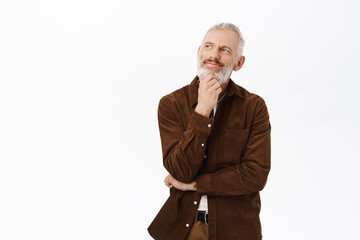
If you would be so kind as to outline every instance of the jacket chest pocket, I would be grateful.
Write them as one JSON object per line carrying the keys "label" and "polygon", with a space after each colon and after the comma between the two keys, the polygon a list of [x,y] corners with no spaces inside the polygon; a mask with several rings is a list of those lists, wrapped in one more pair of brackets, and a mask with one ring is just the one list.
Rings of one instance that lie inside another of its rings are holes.
{"label": "jacket chest pocket", "polygon": [[240,163],[246,147],[247,141],[249,134],[249,129],[225,129],[224,142],[224,158],[225,162],[234,163]]}

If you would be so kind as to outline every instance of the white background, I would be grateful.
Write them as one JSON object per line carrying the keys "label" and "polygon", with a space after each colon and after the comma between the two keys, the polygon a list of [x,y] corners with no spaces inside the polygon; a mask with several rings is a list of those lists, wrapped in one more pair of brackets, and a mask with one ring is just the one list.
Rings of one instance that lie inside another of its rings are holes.
{"label": "white background", "polygon": [[242,69],[231,76],[235,82],[265,99],[269,110],[272,127],[272,167],[266,187],[262,192],[262,219],[264,240],[343,239],[359,239],[359,147],[360,121],[359,106],[360,2],[355,0],[323,1],[286,0],[268,1],[93,1],[86,0],[42,1],[4,1],[0,1],[0,240],[43,240],[72,239],[76,240],[149,239],[147,228],[167,198],[169,193],[163,182],[166,172],[163,167],[157,120],[157,103],[162,96],[189,83],[196,74],[196,51],[207,28],[220,21],[233,22],[239,26],[246,40],[245,50],[246,62]]}

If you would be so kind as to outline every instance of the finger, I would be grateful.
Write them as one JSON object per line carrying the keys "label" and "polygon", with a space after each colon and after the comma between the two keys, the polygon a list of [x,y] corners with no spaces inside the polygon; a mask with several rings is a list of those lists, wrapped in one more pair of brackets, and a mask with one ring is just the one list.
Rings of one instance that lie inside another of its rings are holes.
{"label": "finger", "polygon": [[207,84],[208,86],[212,86],[218,83],[218,80],[214,78],[210,80]]}
{"label": "finger", "polygon": [[209,76],[209,82],[214,81],[214,80],[217,81],[220,79],[215,75],[211,74],[207,75]]}
{"label": "finger", "polygon": [[164,179],[164,182],[167,186],[169,183],[169,177],[168,176]]}
{"label": "finger", "polygon": [[219,90],[218,89],[222,90],[221,85],[219,84],[217,84],[211,87],[211,88],[215,90]]}
{"label": "finger", "polygon": [[207,89],[211,89],[214,90],[220,87],[220,85],[217,80],[212,80],[214,81],[209,82],[206,87]]}
{"label": "finger", "polygon": [[174,186],[170,183],[166,183],[165,185],[170,188],[172,188]]}
{"label": "finger", "polygon": [[217,80],[219,78],[213,74],[212,75],[211,73],[207,75],[202,81],[205,83],[207,83],[213,79]]}
{"label": "finger", "polygon": [[212,85],[212,88],[217,89],[221,87],[220,83],[217,81]]}

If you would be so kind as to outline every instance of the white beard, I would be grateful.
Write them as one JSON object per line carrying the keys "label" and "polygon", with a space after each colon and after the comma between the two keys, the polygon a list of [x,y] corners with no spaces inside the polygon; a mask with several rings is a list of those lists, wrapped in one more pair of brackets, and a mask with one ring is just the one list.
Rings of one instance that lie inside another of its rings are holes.
{"label": "white beard", "polygon": [[[221,84],[227,82],[232,72],[233,66],[231,68],[230,66],[228,67],[225,66],[220,72],[217,72],[213,74],[219,78],[218,82]],[[198,73],[198,77],[201,79],[206,78],[211,71],[208,69],[203,67],[204,62],[202,61],[198,58],[198,63],[197,67]]]}

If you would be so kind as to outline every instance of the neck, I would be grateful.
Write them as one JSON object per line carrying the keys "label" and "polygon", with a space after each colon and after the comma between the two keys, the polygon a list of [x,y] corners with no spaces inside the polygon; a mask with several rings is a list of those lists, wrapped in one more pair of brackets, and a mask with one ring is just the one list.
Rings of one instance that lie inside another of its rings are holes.
{"label": "neck", "polygon": [[220,99],[225,95],[227,86],[228,86],[229,80],[229,78],[225,83],[221,84],[222,91],[219,95],[218,99]]}

